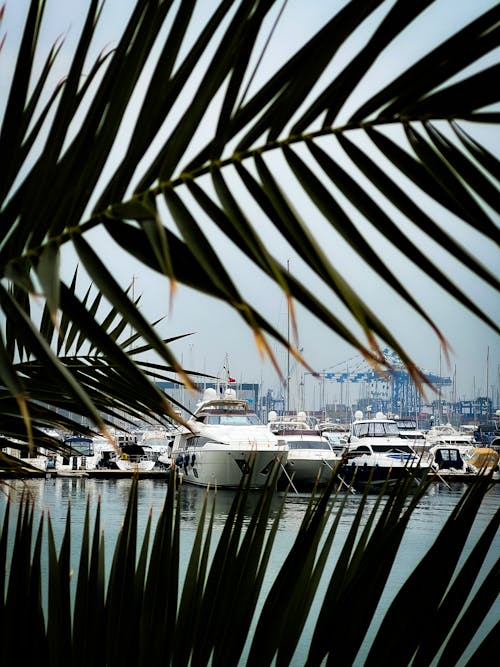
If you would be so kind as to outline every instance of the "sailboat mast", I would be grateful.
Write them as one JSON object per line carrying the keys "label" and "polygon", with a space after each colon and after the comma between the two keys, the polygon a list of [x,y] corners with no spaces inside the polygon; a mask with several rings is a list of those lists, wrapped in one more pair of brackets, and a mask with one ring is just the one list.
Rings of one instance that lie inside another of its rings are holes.
{"label": "sailboat mast", "polygon": [[486,417],[487,421],[490,417],[489,410],[489,404],[488,400],[489,396],[489,346],[487,347],[486,368]]}
{"label": "sailboat mast", "polygon": [[[290,336],[290,300],[288,295],[287,302],[287,342],[288,346],[287,351],[287,371],[286,394],[286,412],[288,413],[289,409],[290,391]],[[289,274],[289,260],[287,260],[287,271]]]}

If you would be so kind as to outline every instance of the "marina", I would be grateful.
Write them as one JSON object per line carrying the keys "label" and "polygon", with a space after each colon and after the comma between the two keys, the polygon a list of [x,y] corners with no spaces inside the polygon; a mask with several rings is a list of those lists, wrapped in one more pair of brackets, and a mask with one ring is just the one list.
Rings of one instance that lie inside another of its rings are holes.
{"label": "marina", "polygon": [[279,489],[289,484],[296,493],[326,483],[335,470],[340,485],[345,487],[379,486],[410,474],[417,481],[426,473],[442,483],[450,481],[472,481],[479,474],[489,474],[494,482],[500,481],[499,457],[500,451],[495,435],[490,445],[485,446],[472,429],[461,431],[448,424],[425,431],[417,428],[411,419],[392,419],[379,412],[373,417],[366,417],[358,410],[351,424],[318,423],[304,412],[284,417],[271,412],[268,424],[263,424],[247,401],[236,397],[235,392],[226,388],[221,394],[207,389],[188,425],[161,430],[147,429],[128,432],[115,431],[114,438],[90,437],[50,433],[49,437],[62,448],[58,451],[38,447],[31,450],[5,438],[0,443],[1,452],[16,465],[16,470],[10,470],[8,464],[0,473],[0,479],[66,477],[70,478],[119,479],[128,478],[168,480],[173,467],[183,482],[204,487],[237,488],[248,473],[252,475],[251,488],[258,489],[266,484],[274,462],[279,461]]}
{"label": "marina", "polygon": [[275,462],[279,461],[277,483],[280,490],[289,484],[295,493],[326,484],[335,471],[339,485],[345,488],[379,487],[410,475],[417,482],[426,474],[446,485],[451,480],[471,481],[480,473],[490,474],[492,481],[500,481],[500,410],[491,421],[454,426],[449,422],[430,420],[426,429],[415,415],[402,416],[373,410],[373,405],[366,406],[366,414],[360,409],[361,401],[351,407],[352,417],[342,421],[326,411],[322,420],[315,411],[269,410],[271,403],[267,402],[265,410],[257,408],[259,401],[256,386],[250,392],[230,375],[227,354],[216,383],[204,383],[198,386],[198,400],[191,413],[186,406],[178,413],[183,422],[152,426],[141,422],[110,426],[105,433],[91,437],[88,431],[70,433],[53,430],[39,430],[36,448],[7,437],[0,438],[0,452],[21,464],[21,469],[12,474],[7,467],[0,477],[48,478],[55,477],[110,479],[132,478],[168,480],[173,467],[182,482],[198,486],[235,489],[250,475],[250,488],[259,489],[266,485]]}
{"label": "marina", "polygon": [[270,1],[179,2],[23,0],[2,5],[2,152],[0,286],[0,667],[22,662],[48,667],[331,667],[485,667],[498,651],[500,515],[500,418],[498,198],[498,35],[500,7],[491,1],[284,3]]}

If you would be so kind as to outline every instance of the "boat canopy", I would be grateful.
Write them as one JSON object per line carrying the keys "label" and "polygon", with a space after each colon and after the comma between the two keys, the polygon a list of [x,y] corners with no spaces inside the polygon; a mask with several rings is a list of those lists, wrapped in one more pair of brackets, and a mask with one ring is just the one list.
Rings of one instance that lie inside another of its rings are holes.
{"label": "boat canopy", "polygon": [[358,438],[367,437],[401,437],[396,422],[388,420],[368,420],[366,421],[353,422],[352,427],[352,435]]}
{"label": "boat canopy", "polygon": [[494,468],[498,465],[500,456],[498,452],[491,448],[478,447],[473,449],[473,453],[468,462],[479,470],[485,468]]}

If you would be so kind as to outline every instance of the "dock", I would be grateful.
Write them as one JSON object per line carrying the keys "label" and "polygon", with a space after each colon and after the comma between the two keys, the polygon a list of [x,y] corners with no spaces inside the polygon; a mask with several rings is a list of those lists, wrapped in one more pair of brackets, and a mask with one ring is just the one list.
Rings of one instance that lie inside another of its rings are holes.
{"label": "dock", "polygon": [[154,479],[167,481],[169,477],[169,470],[134,471],[124,471],[116,469],[92,469],[94,470],[56,471],[58,470],[42,471],[0,471],[0,479],[46,479],[67,478],[118,479],[127,478],[131,479],[135,477],[140,480],[145,479]]}

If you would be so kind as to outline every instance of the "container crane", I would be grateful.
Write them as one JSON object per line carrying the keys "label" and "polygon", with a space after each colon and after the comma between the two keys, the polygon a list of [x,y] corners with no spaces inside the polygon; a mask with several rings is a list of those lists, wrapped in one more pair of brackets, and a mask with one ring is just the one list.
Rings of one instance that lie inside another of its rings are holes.
{"label": "container crane", "polygon": [[[392,412],[392,414],[407,415],[414,414],[421,411],[423,400],[421,395],[412,379],[398,355],[386,349],[384,353],[392,367],[384,373],[375,371],[365,360],[355,357],[323,370],[318,375],[328,381],[342,383],[365,383],[367,390],[362,402],[372,406],[372,411]],[[421,371],[425,378],[425,383],[439,390],[443,387],[452,385],[452,379],[425,371]]]}

